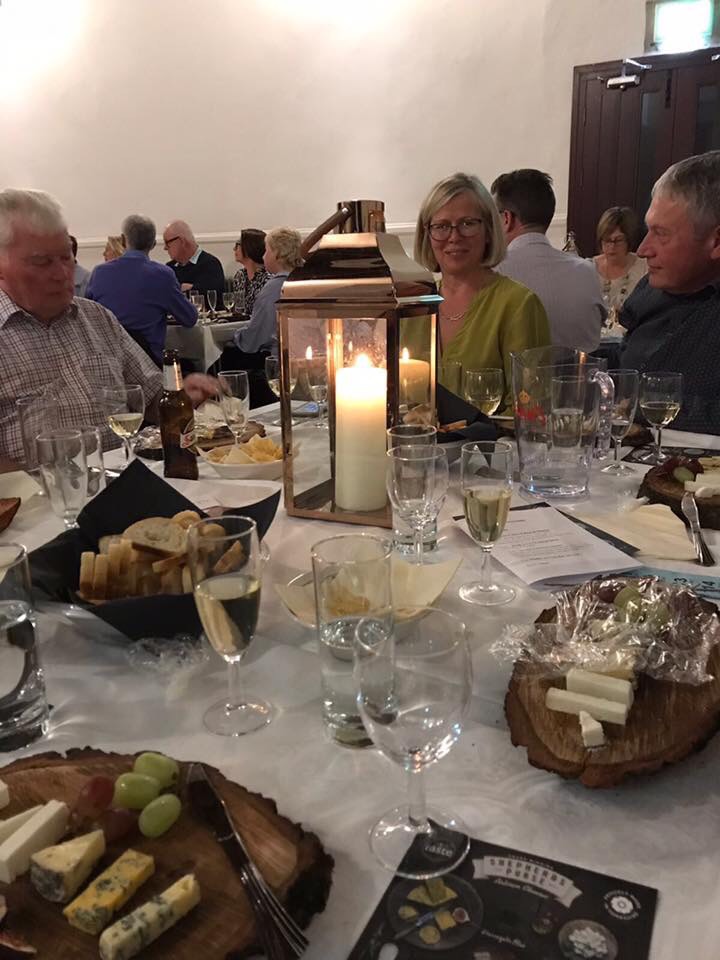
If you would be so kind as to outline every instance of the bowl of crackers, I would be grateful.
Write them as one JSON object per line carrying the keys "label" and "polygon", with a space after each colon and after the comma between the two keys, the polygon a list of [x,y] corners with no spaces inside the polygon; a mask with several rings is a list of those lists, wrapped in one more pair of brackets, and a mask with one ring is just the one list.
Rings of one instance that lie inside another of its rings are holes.
{"label": "bowl of crackers", "polygon": [[274,442],[271,438],[254,435],[248,442],[219,446],[207,451],[199,450],[199,454],[213,469],[221,477],[227,479],[254,479],[277,480],[283,475],[283,453],[282,446]]}

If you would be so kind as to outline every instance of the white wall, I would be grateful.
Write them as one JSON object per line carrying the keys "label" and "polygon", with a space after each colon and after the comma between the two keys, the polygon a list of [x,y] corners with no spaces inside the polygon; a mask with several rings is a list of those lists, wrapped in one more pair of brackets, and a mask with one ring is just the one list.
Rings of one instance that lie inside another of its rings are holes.
{"label": "white wall", "polygon": [[2,0],[0,7],[0,184],[43,188],[58,196],[81,243],[81,259],[89,265],[98,262],[106,234],[117,233],[124,214],[137,211],[152,216],[160,228],[176,215],[188,219],[205,245],[231,263],[231,242],[241,226],[293,225],[307,230],[333,211],[336,201],[360,196],[385,200],[388,220],[408,241],[420,201],[435,180],[457,169],[471,170],[489,183],[499,172],[519,166],[536,166],[553,173],[559,208],[554,234],[562,234],[567,201],[572,73],[573,65],[640,54],[644,35],[644,0]]}

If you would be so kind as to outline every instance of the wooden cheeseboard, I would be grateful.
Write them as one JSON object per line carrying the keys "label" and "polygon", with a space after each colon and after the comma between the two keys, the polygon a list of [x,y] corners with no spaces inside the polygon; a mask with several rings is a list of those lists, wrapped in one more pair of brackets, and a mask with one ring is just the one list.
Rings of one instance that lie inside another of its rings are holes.
{"label": "wooden cheeseboard", "polygon": [[[652,468],[645,474],[638,491],[638,497],[647,497],[651,503],[658,503],[670,507],[676,515],[685,521],[681,506],[683,496],[685,492],[685,485],[674,477],[664,466],[657,466]],[[696,497],[697,510],[701,527],[720,530],[720,494],[707,497]],[[698,474],[697,480],[702,484],[702,474]]]}
{"label": "wooden cheeseboard", "polygon": [[[543,668],[525,663],[516,662],[505,699],[505,710],[513,745],[526,747],[528,760],[533,766],[575,779],[592,788],[612,788],[628,776],[655,772],[665,765],[677,762],[703,746],[720,728],[720,648],[715,646],[706,670],[715,678],[702,686],[660,681],[641,674],[625,727],[604,723],[606,744],[590,750],[584,747],[577,716],[551,711],[545,705],[546,690],[561,683],[543,676]],[[556,617],[555,609],[543,611],[537,622],[551,623]],[[707,601],[699,600],[702,604],[714,609]]]}
{"label": "wooden cheeseboard", "polygon": [[[151,840],[136,832],[109,846],[93,877],[129,847],[155,857],[155,872],[113,919],[120,918],[191,871],[197,876],[203,899],[190,913],[137,956],[151,960],[171,957],[175,960],[211,960],[250,955],[257,941],[252,911],[237,874],[207,825],[195,818],[181,790],[184,805],[180,818],[163,837]],[[207,768],[258,868],[297,922],[304,928],[315,913],[323,911],[329,893],[333,862],[316,837],[279,815],[273,802],[223,777],[218,771]],[[72,805],[87,778],[100,773],[113,778],[132,769],[134,757],[86,749],[69,751],[66,757],[51,752],[20,760],[0,769],[0,778],[10,787],[10,805],[2,811],[3,819],[53,798]],[[26,938],[37,950],[37,957],[70,960],[98,960],[98,939],[69,925],[62,912],[63,905],[46,901],[34,890],[26,873],[10,885],[0,884],[8,905],[7,929]],[[181,764],[181,783],[188,764]]]}

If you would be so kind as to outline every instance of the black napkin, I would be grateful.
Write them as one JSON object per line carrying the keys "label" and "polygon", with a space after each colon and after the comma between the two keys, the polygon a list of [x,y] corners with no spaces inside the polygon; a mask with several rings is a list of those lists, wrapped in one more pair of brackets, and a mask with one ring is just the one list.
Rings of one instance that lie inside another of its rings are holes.
{"label": "black napkin", "polygon": [[436,399],[439,425],[448,424],[463,420],[467,421],[467,426],[451,432],[439,431],[437,437],[437,442],[441,444],[463,440],[469,441],[492,440],[496,439],[499,434],[496,424],[475,407],[445,388],[441,384],[437,384]]}
{"label": "black napkin", "polygon": [[[116,600],[97,605],[84,604],[78,597],[80,555],[85,550],[97,550],[100,537],[119,533],[136,521],[154,516],[171,517],[184,510],[196,510],[202,517],[207,515],[139,461],[135,460],[108,487],[87,504],[78,517],[79,529],[65,532],[31,553],[29,557],[33,588],[38,598],[58,602],[72,602],[81,604],[131,639],[146,637],[172,637],[180,633],[198,636],[202,630],[192,595],[157,596]],[[255,520],[261,540],[271,524],[277,510],[280,495],[279,491],[261,502],[239,508],[238,512]]]}

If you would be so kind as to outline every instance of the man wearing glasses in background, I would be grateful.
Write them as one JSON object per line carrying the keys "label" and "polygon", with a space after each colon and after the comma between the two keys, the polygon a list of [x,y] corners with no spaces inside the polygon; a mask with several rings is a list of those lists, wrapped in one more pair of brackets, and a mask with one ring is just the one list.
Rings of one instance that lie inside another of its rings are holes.
{"label": "man wearing glasses in background", "polygon": [[222,264],[218,258],[200,248],[189,225],[185,221],[175,220],[168,224],[163,234],[164,248],[172,259],[167,263],[174,271],[183,291],[195,290],[205,295],[210,290],[216,290],[216,309],[222,309],[225,286],[225,278]]}

